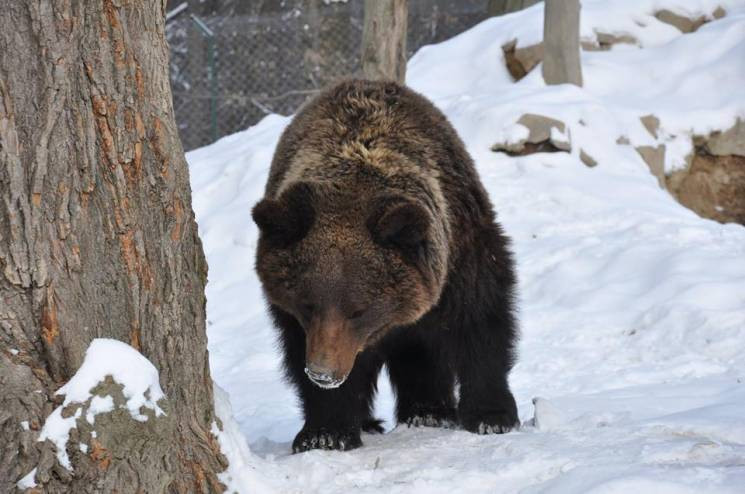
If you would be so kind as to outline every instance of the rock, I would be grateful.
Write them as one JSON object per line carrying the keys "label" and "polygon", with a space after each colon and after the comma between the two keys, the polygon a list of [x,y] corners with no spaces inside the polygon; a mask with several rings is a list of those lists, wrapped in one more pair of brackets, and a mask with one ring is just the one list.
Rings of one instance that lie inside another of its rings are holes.
{"label": "rock", "polygon": [[525,138],[515,142],[499,142],[492,145],[490,149],[495,152],[504,152],[510,155],[518,155],[522,154],[526,147],[526,142]]}
{"label": "rock", "polygon": [[526,73],[529,72],[541,62],[543,58],[544,48],[542,43],[521,48],[517,48],[515,51],[515,57],[525,69]]}
{"label": "rock", "polygon": [[667,188],[678,201],[701,216],[721,222],[734,222],[745,225],[745,121],[738,119],[733,127],[727,130],[713,133],[707,136],[694,136],[694,151],[688,158],[688,164],[684,169],[674,171],[666,177]]}
{"label": "rock", "polygon": [[655,17],[662,22],[669,24],[675,27],[683,33],[690,33],[696,31],[699,27],[707,22],[706,17],[699,17],[695,19],[691,19],[673,12],[667,9],[663,9],[655,13]]}
{"label": "rock", "polygon": [[521,79],[541,62],[543,58],[543,44],[541,43],[526,47],[516,48],[517,40],[515,39],[502,46],[505,58],[505,62],[508,70],[515,81],[517,81]]}
{"label": "rock", "polygon": [[621,145],[629,145],[630,143],[629,137],[621,135],[616,141],[616,144]]}
{"label": "rock", "polygon": [[580,159],[586,166],[591,167],[591,168],[596,166],[597,162],[593,157],[588,154],[582,149],[580,149]]}
{"label": "rock", "polygon": [[518,154],[523,151],[526,141],[529,136],[529,129],[521,125],[515,123],[511,125],[503,128],[499,135],[497,142],[491,148],[492,151],[503,151],[509,154]]}
{"label": "rock", "polygon": [[564,123],[558,120],[545,116],[534,114],[525,114],[520,117],[517,123],[524,126],[529,129],[529,135],[526,142],[535,143],[550,140],[551,138],[551,129],[555,127],[564,135],[566,127]]}
{"label": "rock", "polygon": [[[733,222],[745,225],[745,120],[739,118],[733,127],[725,131],[715,132],[707,136],[694,136],[694,151],[686,159],[686,166],[682,169],[666,174],[664,168],[665,146],[639,146],[635,148],[663,188],[667,189],[681,204],[703,217],[725,223]],[[647,115],[640,118],[647,130],[657,139],[659,130],[659,119],[652,115]],[[620,136],[616,142],[625,145],[631,143],[626,136]],[[586,163],[581,151],[580,158]]]}
{"label": "rock", "polygon": [[638,146],[635,148],[647,165],[652,173],[657,179],[661,187],[665,188],[666,184],[665,179],[664,165],[665,149],[665,145],[659,145],[657,146]]}
{"label": "rock", "polygon": [[584,51],[608,51],[613,45],[620,44],[626,44],[637,45],[638,43],[637,39],[630,35],[626,34],[614,34],[598,32],[596,30],[595,35],[595,39],[589,39],[581,40],[581,46]]}
{"label": "rock", "polygon": [[745,121],[738,119],[732,128],[723,132],[717,132],[713,133],[707,138],[704,146],[710,154],[718,156],[726,156],[730,155],[745,156]]}
{"label": "rock", "polygon": [[733,222],[745,225],[745,157],[737,155],[721,156],[709,155],[704,148],[697,148],[690,165],[686,169],[674,171],[667,178],[667,188],[678,201],[701,216],[725,223]]}
{"label": "rock", "polygon": [[[684,168],[666,175],[664,169],[665,145],[635,147],[662,187],[667,189],[680,203],[703,217],[722,222],[735,222],[745,225],[745,122],[738,120],[734,126],[726,131],[713,133],[708,136],[695,136],[694,141],[695,151],[686,158],[687,164]],[[659,121],[651,116],[644,116],[642,121],[651,134],[656,135]]]}
{"label": "rock", "polygon": [[508,149],[507,146],[503,146],[499,143],[492,146],[491,150],[497,152],[504,152],[511,156],[524,156],[537,153],[548,153],[561,152],[566,151],[558,148],[550,141],[542,141],[544,142],[536,143],[522,142],[520,146],[515,146]]}
{"label": "rock", "polygon": [[523,114],[516,123],[528,129],[528,136],[515,142],[498,142],[491,147],[492,151],[502,151],[512,155],[524,155],[539,152],[571,151],[571,141],[568,130],[563,122],[549,117],[535,114]]}
{"label": "rock", "polygon": [[568,134],[563,132],[559,131],[557,127],[552,127],[550,131],[550,137],[549,142],[555,147],[559,150],[567,152],[571,152],[571,141]]}
{"label": "rock", "polygon": [[[544,44],[540,43],[524,47],[517,47],[517,39],[514,39],[502,46],[506,65],[509,72],[515,81],[519,81],[539,64],[544,58]],[[585,40],[581,41],[581,48],[587,51],[602,51],[609,50],[612,45],[619,44],[638,44],[638,41],[633,37],[627,34],[596,33],[596,40]]]}
{"label": "rock", "polygon": [[601,49],[610,49],[610,47],[616,44],[630,44],[634,45],[637,44],[637,40],[632,36],[628,34],[615,34],[599,32],[596,32],[597,41]]}
{"label": "rock", "polygon": [[641,122],[649,133],[656,139],[658,138],[658,133],[660,122],[659,118],[651,114],[640,117]]}

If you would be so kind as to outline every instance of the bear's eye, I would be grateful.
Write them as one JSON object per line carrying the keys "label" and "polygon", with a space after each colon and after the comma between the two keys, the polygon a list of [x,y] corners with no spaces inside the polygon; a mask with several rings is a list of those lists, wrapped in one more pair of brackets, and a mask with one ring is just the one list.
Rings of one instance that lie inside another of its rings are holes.
{"label": "bear's eye", "polygon": [[300,309],[301,315],[305,318],[309,320],[314,312],[315,311],[315,307],[313,304],[309,303],[302,303],[304,304],[300,304]]}
{"label": "bear's eye", "polygon": [[365,311],[365,309],[359,309],[352,312],[349,317],[350,320],[358,319],[364,315]]}

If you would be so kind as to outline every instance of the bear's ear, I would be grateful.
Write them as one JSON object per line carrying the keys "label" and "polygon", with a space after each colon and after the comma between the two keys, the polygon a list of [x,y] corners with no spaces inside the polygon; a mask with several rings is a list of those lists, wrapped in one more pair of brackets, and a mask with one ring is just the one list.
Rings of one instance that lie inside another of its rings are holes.
{"label": "bear's ear", "polygon": [[430,225],[430,217],[424,208],[407,199],[395,197],[386,197],[378,200],[378,204],[373,208],[373,214],[368,218],[367,226],[376,242],[382,245],[404,248],[418,247],[426,240]]}
{"label": "bear's ear", "polygon": [[305,182],[298,182],[289,187],[276,199],[265,198],[255,205],[251,212],[254,221],[267,241],[278,247],[288,247],[304,238],[314,223],[315,214],[313,204],[314,191],[311,185]]}

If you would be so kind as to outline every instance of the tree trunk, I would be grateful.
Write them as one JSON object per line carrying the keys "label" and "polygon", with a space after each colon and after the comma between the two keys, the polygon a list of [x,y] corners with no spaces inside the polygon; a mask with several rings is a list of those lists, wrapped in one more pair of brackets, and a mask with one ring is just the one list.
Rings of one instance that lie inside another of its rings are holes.
{"label": "tree trunk", "polygon": [[546,84],[557,84],[570,83],[582,87],[582,78],[580,58],[580,5],[579,0],[545,0],[544,27],[544,55],[542,73]]}
{"label": "tree trunk", "polygon": [[393,80],[403,84],[405,80],[406,58],[407,0],[365,0],[364,7],[364,19],[361,61],[363,74],[366,78],[376,80]]}
{"label": "tree trunk", "polygon": [[[204,288],[208,272],[191,207],[188,171],[174,121],[168,77],[168,50],[164,35],[165,1],[61,0],[16,0],[2,3],[0,17],[0,492],[13,492],[18,481],[36,467],[37,492],[210,492],[223,490],[216,474],[227,465],[210,431],[215,418],[206,344]],[[62,398],[53,394],[77,371],[91,340],[100,336],[122,340],[140,351],[158,368],[167,399],[161,405],[167,415],[138,423],[127,412],[99,415],[94,426],[79,418],[67,444],[72,471],[59,464],[51,441],[38,442],[40,428]]]}
{"label": "tree trunk", "polygon": [[487,7],[487,13],[490,17],[502,15],[508,13],[515,12],[529,7],[537,3],[542,0],[489,0]]}

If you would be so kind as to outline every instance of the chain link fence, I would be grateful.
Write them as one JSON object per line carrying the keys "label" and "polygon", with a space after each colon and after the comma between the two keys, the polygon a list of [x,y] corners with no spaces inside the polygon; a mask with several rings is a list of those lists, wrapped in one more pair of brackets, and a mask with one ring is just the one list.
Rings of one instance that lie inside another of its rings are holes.
{"label": "chain link fence", "polygon": [[[173,10],[167,24],[167,36],[171,49],[171,80],[175,113],[182,141],[186,150],[206,145],[223,136],[246,128],[270,113],[289,115],[321,89],[336,80],[358,74],[363,22],[363,0],[335,1],[312,2],[310,8],[291,7],[283,11],[257,15],[248,13],[193,13],[185,2]],[[421,46],[442,41],[467,29],[486,18],[486,1],[409,0],[407,48],[410,56]]]}

